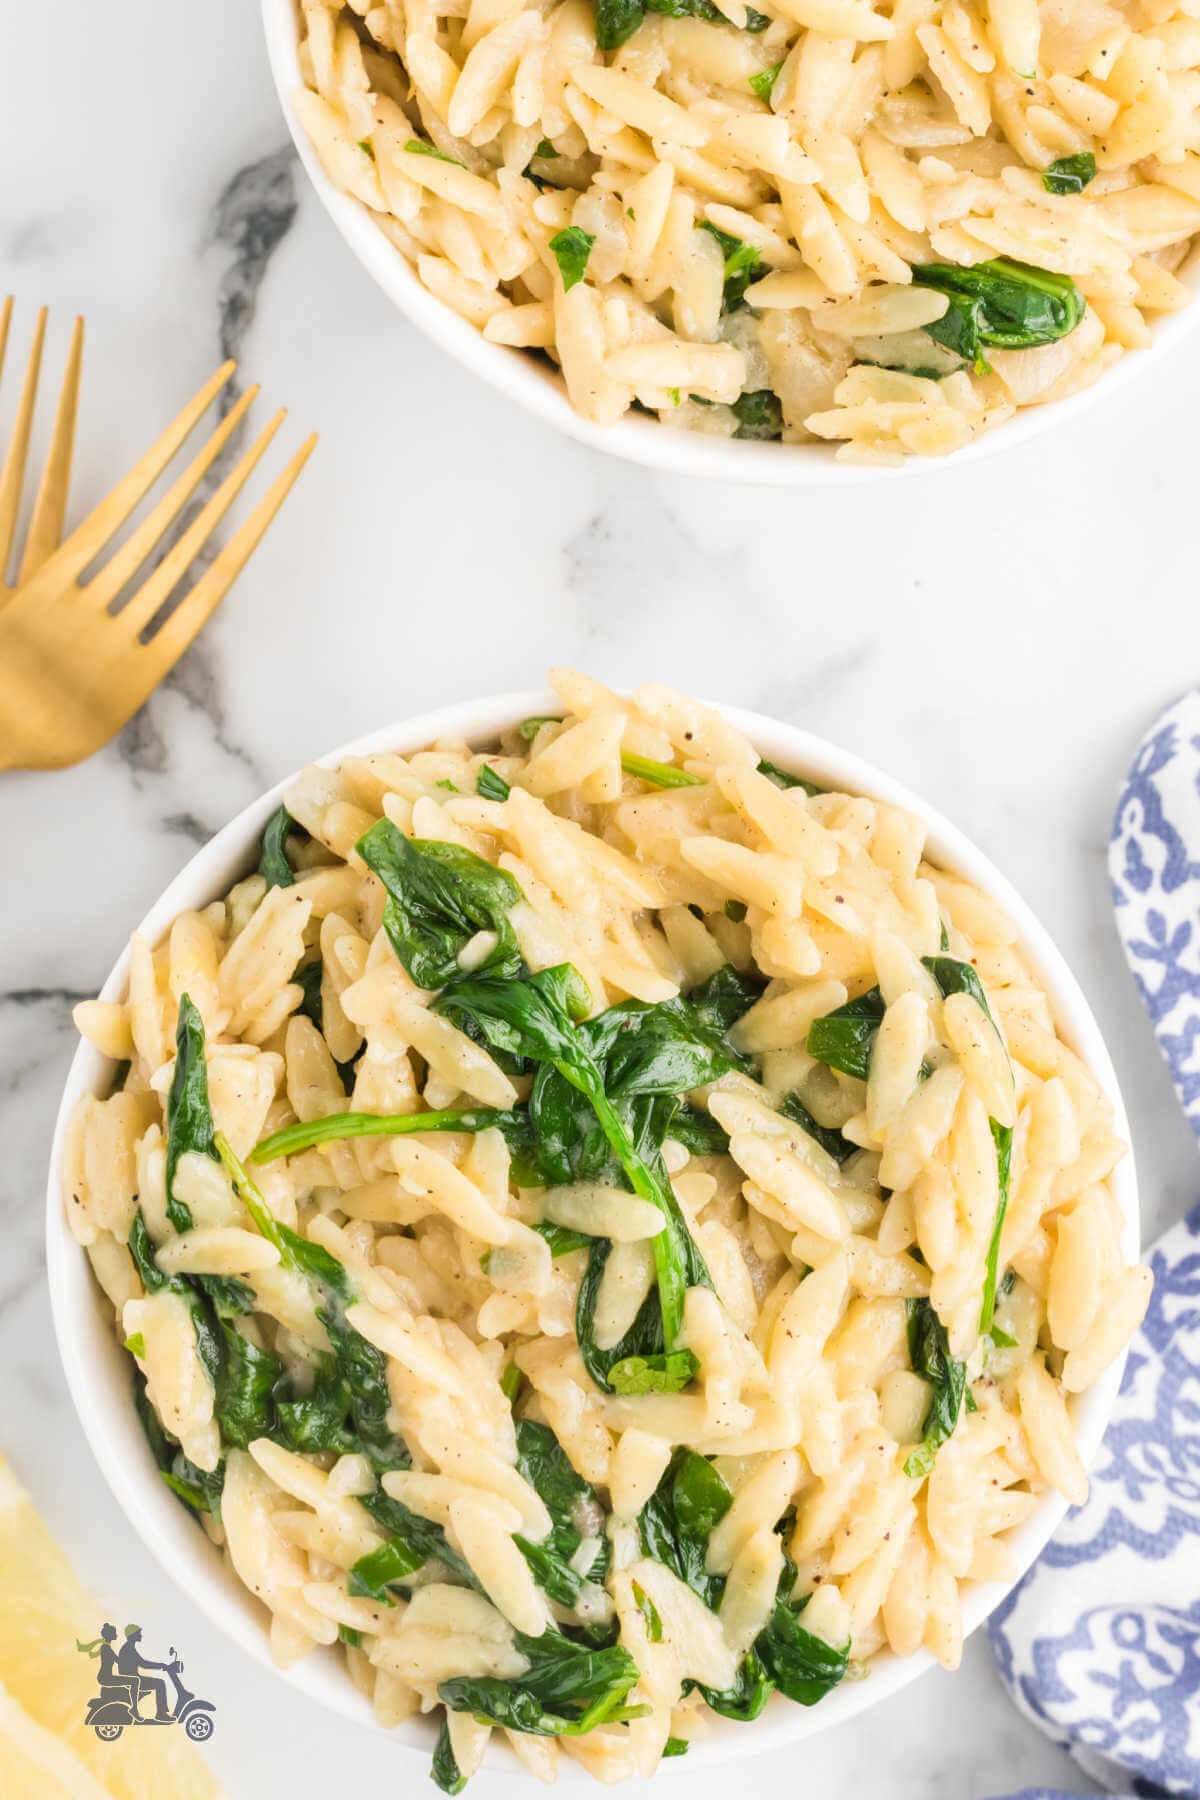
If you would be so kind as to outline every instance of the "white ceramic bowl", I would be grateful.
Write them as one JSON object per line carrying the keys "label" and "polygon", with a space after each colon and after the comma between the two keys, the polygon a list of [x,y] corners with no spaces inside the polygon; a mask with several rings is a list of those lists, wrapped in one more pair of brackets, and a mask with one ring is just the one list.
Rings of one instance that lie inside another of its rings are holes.
{"label": "white ceramic bowl", "polygon": [[[726,440],[665,426],[646,417],[629,414],[611,428],[583,419],[571,408],[561,381],[548,363],[518,350],[493,344],[423,286],[409,262],[372,221],[369,209],[337,188],[325,172],[296,113],[294,97],[300,86],[296,0],[261,0],[270,65],[283,112],[306,173],[343,239],[395,305],[432,341],[496,389],[578,441],[638,464],[691,477],[711,477],[766,486],[844,485],[926,472],[980,458],[1000,448],[1017,446],[1054,424],[1076,420],[1098,397],[1112,394],[1193,329],[1200,315],[1197,305],[1162,318],[1153,328],[1153,350],[1125,354],[1098,383],[1054,405],[1026,407],[949,458],[909,456],[899,469],[838,462],[834,444],[818,443],[799,445]],[[1194,254],[1181,275],[1194,290],[1200,283],[1200,256]]]}
{"label": "white ceramic bowl", "polygon": [[[265,1615],[159,1476],[131,1401],[130,1361],[115,1339],[109,1305],[91,1276],[87,1259],[68,1231],[60,1192],[65,1123],[81,1094],[107,1092],[113,1071],[110,1062],[84,1042],[73,1059],[55,1129],[48,1188],[47,1239],[49,1281],[56,1334],[70,1389],[89,1443],[117,1500],[154,1557],[206,1614],[249,1654],[271,1668]],[[870,796],[910,810],[926,820],[931,857],[991,893],[1019,927],[1020,942],[1050,997],[1060,1031],[1100,1082],[1114,1106],[1116,1131],[1129,1137],[1115,1074],[1096,1022],[1066,962],[1023,900],[971,842],[931,807],[858,757],[803,730],[740,709],[720,707],[722,714],[755,743],[762,755],[832,788]],[[690,1767],[786,1745],[858,1714],[904,1686],[934,1664],[927,1651],[902,1660],[884,1651],[873,1661],[868,1678],[836,1688],[816,1707],[805,1710],[775,1695],[761,1718],[750,1727],[712,1716],[712,1732],[688,1757]],[[260,833],[294,777],[287,778],[241,812],[187,862],[137,928],[154,945],[180,912],[209,904],[256,864]],[[555,696],[533,691],[464,703],[384,728],[323,756],[322,765],[387,749],[411,754],[445,733],[482,745],[522,718],[554,710]],[[317,1652],[280,1676],[307,1695],[358,1723],[378,1729],[367,1701],[353,1688],[336,1649]],[[1124,1356],[1072,1406],[1082,1458],[1090,1466],[1101,1441],[1121,1379]],[[1065,1502],[1052,1494],[1009,1539],[1020,1575],[1030,1565],[1066,1512]],[[1123,1222],[1122,1251],[1134,1260],[1139,1246],[1137,1189],[1132,1158],[1127,1156],[1112,1179]],[[1009,1590],[1004,1584],[975,1584],[964,1594],[964,1629],[976,1629]],[[413,1720],[390,1733],[394,1741],[431,1753],[434,1734],[428,1721]],[[102,987],[101,998],[120,999],[126,993],[128,954],[123,953]]]}

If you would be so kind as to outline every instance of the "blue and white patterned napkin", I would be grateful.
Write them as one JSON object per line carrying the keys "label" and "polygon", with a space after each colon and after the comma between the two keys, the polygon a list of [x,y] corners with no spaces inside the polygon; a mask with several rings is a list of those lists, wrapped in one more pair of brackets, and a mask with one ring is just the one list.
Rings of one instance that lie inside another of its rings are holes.
{"label": "blue and white patterned napkin", "polygon": [[[1200,1797],[1200,1211],[1200,1204],[1151,1251],[1154,1286],[1149,1312],[1133,1342],[1121,1393],[1095,1469],[1087,1504],[1071,1512],[1037,1564],[993,1616],[988,1629],[999,1669],[1019,1709],[1068,1752],[1091,1781],[1121,1795]],[[1110,855],[1114,902],[1120,935],[1183,1108],[1200,1138],[1200,692],[1191,691],[1164,714],[1140,746],[1117,810]],[[1011,1800],[1074,1800],[1039,1788]]]}

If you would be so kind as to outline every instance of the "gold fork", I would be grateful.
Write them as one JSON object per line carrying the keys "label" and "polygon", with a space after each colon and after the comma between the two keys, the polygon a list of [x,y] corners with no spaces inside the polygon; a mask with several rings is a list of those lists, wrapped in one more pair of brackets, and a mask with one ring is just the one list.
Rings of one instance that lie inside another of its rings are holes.
{"label": "gold fork", "polygon": [[[63,767],[79,761],[110,740],[172,667],[216,608],[261,539],[317,442],[314,434],[302,445],[245,521],[152,635],[145,635],[246,482],[286,415],[279,411],[117,613],[109,610],[171,526],[239,425],[258,392],[256,385],[242,394],[195,457],[140,524],[85,584],[78,578],[120,530],[235,370],[231,360],[215,373],[132,469],[61,544],[74,431],[82,347],[82,320],[76,321],[51,439],[14,588],[3,585],[12,558],[38,383],[46,316],[44,308],[38,318],[11,440],[0,475],[0,767]],[[0,371],[13,305],[10,297],[0,314]]]}

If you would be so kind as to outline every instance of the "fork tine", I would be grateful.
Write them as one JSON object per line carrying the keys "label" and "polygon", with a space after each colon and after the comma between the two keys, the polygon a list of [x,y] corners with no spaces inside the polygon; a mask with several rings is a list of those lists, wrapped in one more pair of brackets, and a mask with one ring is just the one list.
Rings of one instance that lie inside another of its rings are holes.
{"label": "fork tine", "polygon": [[261,539],[291,489],[318,441],[314,433],[300,448],[266,494],[204,574],[148,644],[139,647],[138,666],[143,682],[143,695],[149,692],[181,656],[226,594]]}
{"label": "fork tine", "polygon": [[48,310],[43,306],[37,317],[18,410],[0,478],[0,582],[4,579],[9,564],[20,506],[29,441],[37,391]]}
{"label": "fork tine", "polygon": [[83,318],[77,317],[74,326],[51,441],[38,490],[18,576],[18,584],[30,579],[60,542],[66,509],[75,428],[83,344]]}
{"label": "fork tine", "polygon": [[44,565],[38,575],[52,581],[55,589],[69,585],[116,533],[181,446],[215,396],[234,373],[236,362],[228,360],[201,388],[131,470],[89,514]]}
{"label": "fork tine", "polygon": [[160,540],[236,430],[260,390],[256,383],[242,395],[188,466],[138,527],[118,549],[83,590],[89,601],[102,609],[109,606]]}
{"label": "fork tine", "polygon": [[10,294],[5,300],[3,308],[0,312],[0,375],[2,373],[10,323],[14,304],[14,297]]}
{"label": "fork tine", "polygon": [[199,514],[151,574],[115,617],[130,636],[136,636],[156,615],[216,528],[265,452],[287,414],[282,409],[273,418],[206,503]]}

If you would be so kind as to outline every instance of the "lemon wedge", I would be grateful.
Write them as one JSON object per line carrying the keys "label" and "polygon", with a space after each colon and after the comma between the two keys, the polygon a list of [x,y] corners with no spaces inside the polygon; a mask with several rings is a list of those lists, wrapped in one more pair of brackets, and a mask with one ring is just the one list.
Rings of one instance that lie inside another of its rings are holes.
{"label": "lemon wedge", "polygon": [[0,1795],[11,1800],[111,1800],[218,1800],[220,1787],[177,1726],[126,1730],[117,1742],[101,1742],[85,1724],[88,1701],[96,1690],[97,1663],[77,1649],[77,1641],[95,1641],[103,1616],[85,1590],[6,1460],[0,1455]]}

